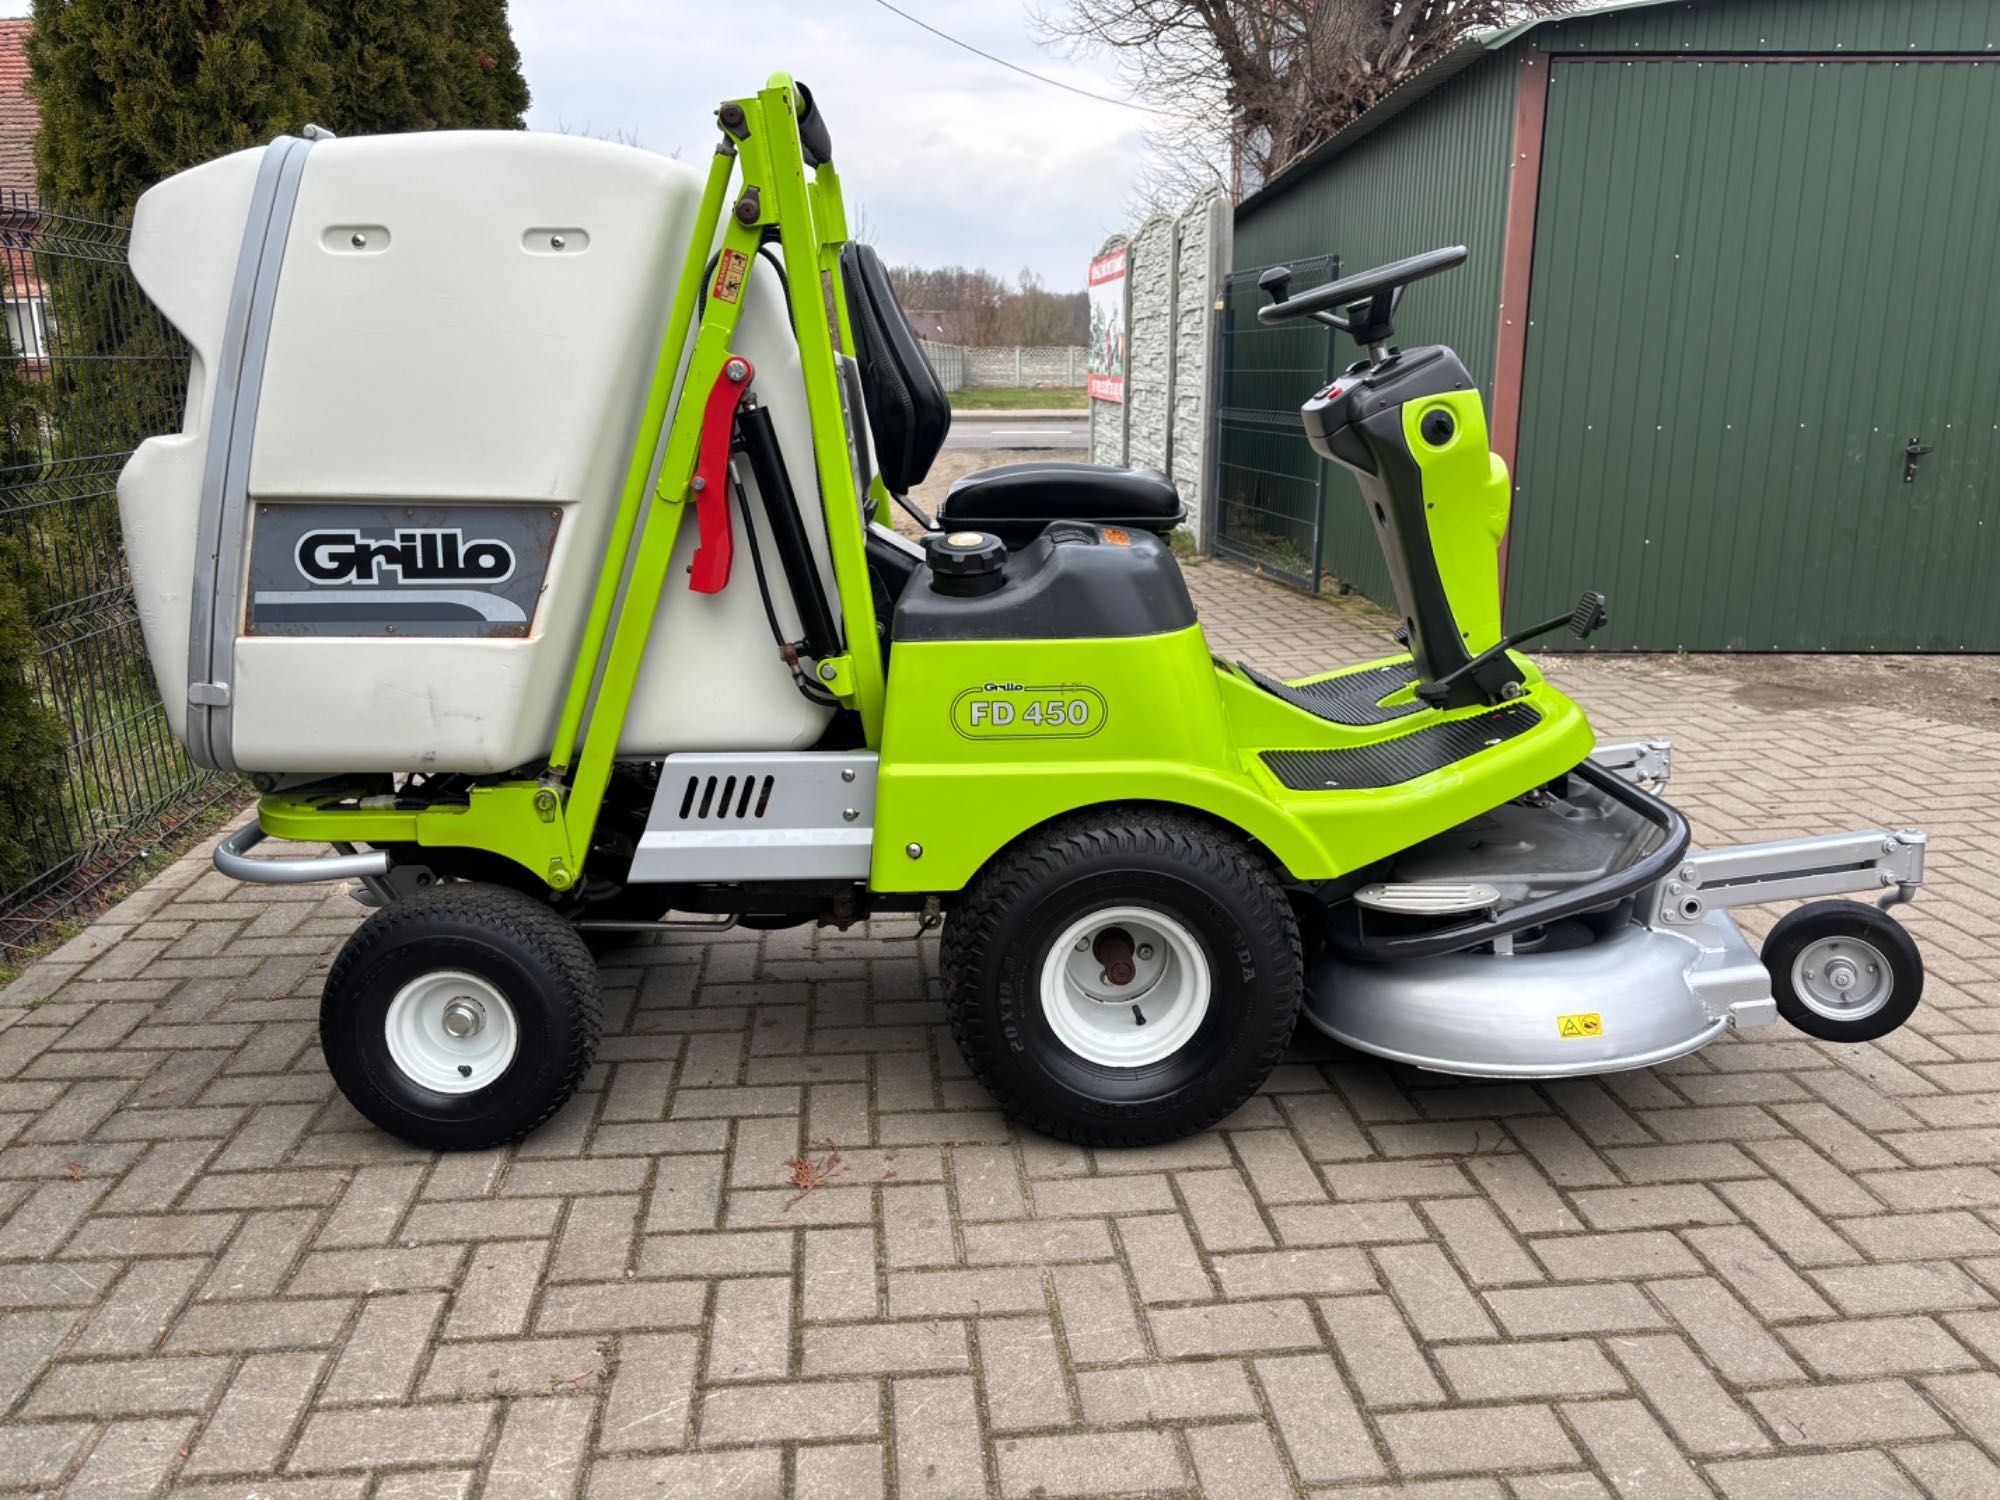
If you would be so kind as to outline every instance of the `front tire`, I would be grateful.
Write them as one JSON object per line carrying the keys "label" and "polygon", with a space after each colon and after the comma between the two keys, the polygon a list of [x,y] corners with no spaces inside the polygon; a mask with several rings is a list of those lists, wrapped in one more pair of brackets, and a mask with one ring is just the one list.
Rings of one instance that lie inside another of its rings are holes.
{"label": "front tire", "polygon": [[1770,976],[1780,1014],[1796,1028],[1824,1040],[1849,1043],[1873,1040],[1894,1031],[1910,1017],[1919,1002],[1925,981],[1922,959],[1913,937],[1896,920],[1877,908],[1853,901],[1829,900],[1810,904],[1787,914],[1774,925],[1761,955]]}
{"label": "front tire", "polygon": [[321,1044],[329,1069],[346,1098],[370,1121],[413,1145],[436,1150],[483,1150],[517,1140],[551,1117],[571,1096],[587,1071],[602,1028],[599,973],[580,935],[568,922],[536,898],[504,887],[451,881],[420,892],[374,913],[346,942],[330,970],[321,1006]]}
{"label": "front tire", "polygon": [[1266,1079],[1292,1038],[1302,997],[1303,965],[1296,917],[1272,869],[1239,837],[1185,815],[1114,809],[1068,817],[1017,842],[980,871],[946,919],[942,947],[946,1011],[961,1053],[1004,1111],[1040,1132],[1091,1146],[1144,1145],[1176,1139],[1209,1127],[1239,1107]]}

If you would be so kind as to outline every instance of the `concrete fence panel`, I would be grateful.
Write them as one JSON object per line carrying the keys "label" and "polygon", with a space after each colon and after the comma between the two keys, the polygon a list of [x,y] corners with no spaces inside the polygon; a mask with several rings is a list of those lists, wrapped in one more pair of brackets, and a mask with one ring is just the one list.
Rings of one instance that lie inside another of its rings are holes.
{"label": "concrete fence panel", "polygon": [[1087,350],[1082,346],[955,346],[919,339],[921,349],[947,391],[969,388],[1030,388],[1071,389],[1083,387],[1087,370]]}
{"label": "concrete fence panel", "polygon": [[1214,366],[1215,308],[1229,264],[1230,217],[1227,200],[1218,187],[1203,194],[1177,217],[1152,217],[1131,236],[1108,240],[1099,255],[1127,246],[1127,367],[1122,401],[1091,401],[1091,456],[1093,462],[1148,467],[1164,470],[1174,481],[1189,512],[1188,525],[1201,551],[1208,550],[1211,516],[1208,502],[1207,435]]}

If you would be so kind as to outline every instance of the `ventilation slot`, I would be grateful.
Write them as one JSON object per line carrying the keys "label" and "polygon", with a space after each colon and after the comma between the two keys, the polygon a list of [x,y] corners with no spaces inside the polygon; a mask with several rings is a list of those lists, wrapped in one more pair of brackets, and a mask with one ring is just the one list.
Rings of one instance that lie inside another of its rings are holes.
{"label": "ventilation slot", "polygon": [[732,775],[691,775],[687,778],[679,806],[679,819],[684,822],[695,821],[717,822],[762,820],[767,816],[775,786],[775,776]]}

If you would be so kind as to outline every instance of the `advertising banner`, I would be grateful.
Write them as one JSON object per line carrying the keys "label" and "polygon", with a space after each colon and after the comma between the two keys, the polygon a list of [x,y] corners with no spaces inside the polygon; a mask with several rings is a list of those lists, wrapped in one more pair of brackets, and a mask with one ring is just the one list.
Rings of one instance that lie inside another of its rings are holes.
{"label": "advertising banner", "polygon": [[1127,250],[1122,247],[1091,262],[1088,274],[1090,333],[1087,393],[1093,399],[1122,402],[1127,356],[1126,326]]}

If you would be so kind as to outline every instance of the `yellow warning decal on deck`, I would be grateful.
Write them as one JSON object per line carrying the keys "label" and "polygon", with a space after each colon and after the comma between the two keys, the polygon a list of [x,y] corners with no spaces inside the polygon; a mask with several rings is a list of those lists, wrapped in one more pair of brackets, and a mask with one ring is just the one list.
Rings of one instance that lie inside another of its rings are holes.
{"label": "yellow warning decal on deck", "polygon": [[1601,1036],[1603,1028],[1600,1013],[1584,1013],[1558,1017],[1560,1038],[1575,1039]]}

